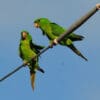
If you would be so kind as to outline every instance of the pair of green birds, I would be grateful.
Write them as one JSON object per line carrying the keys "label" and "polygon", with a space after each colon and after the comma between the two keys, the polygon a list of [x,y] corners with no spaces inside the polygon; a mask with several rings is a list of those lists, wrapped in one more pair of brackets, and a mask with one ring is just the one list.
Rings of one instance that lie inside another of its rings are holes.
{"label": "pair of green birds", "polygon": [[[21,34],[21,38],[19,48],[20,53],[20,57],[22,58],[24,62],[30,62],[27,65],[29,66],[31,79],[31,83],[33,90],[34,88],[35,78],[35,74],[37,70],[43,73],[44,73],[44,70],[39,66],[38,61],[38,57],[37,57],[33,60],[31,60],[31,58],[37,55],[40,51],[41,50],[45,47],[38,45],[36,45],[36,44],[32,42],[32,38],[30,34],[28,34],[30,33],[26,31],[22,31]],[[43,35],[46,35],[47,37],[50,41],[50,43],[53,42],[54,44],[58,44],[57,39],[58,37],[66,31],[66,29],[65,29],[59,25],[55,23],[50,21],[49,19],[45,18],[39,18],[34,21],[34,25],[36,28],[40,28],[42,31]],[[62,46],[67,46],[69,48],[76,54],[81,57],[85,60],[87,61],[87,57],[86,59],[79,50],[74,46],[73,42],[75,41],[79,41],[83,40],[84,37],[83,36],[72,33],[71,34],[65,37],[59,44],[64,45]]]}

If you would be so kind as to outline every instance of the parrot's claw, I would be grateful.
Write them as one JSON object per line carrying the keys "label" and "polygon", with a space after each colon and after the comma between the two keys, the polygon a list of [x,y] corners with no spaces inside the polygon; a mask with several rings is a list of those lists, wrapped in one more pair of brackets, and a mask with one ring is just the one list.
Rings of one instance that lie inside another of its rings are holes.
{"label": "parrot's claw", "polygon": [[53,42],[54,45],[57,45],[58,43],[57,39],[54,39]]}
{"label": "parrot's claw", "polygon": [[29,63],[28,62],[24,60],[23,64],[24,62],[24,64],[29,66],[31,64]]}
{"label": "parrot's claw", "polygon": [[55,39],[51,42],[50,47],[51,48],[53,48],[53,46],[58,44],[58,43],[57,39]]}
{"label": "parrot's claw", "polygon": [[100,3],[98,3],[97,5],[96,3],[96,7],[99,11],[100,9]]}
{"label": "parrot's claw", "polygon": [[58,43],[57,39],[55,39],[51,42],[50,47],[51,48],[53,48],[53,46],[58,44]]}

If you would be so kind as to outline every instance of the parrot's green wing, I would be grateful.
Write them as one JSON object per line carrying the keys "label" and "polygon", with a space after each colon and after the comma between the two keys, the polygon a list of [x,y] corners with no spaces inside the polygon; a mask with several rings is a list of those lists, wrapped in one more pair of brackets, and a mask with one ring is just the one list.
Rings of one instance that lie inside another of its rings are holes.
{"label": "parrot's green wing", "polygon": [[39,52],[40,54],[40,50],[41,50],[45,47],[43,46],[37,45],[31,42],[33,41],[30,41],[30,42],[30,46],[33,51],[38,54]]}
{"label": "parrot's green wing", "polygon": [[40,52],[40,50],[44,48],[44,46],[36,45],[36,44],[32,42],[32,38],[30,34],[26,31],[28,34],[27,38],[30,43],[29,42],[30,46],[30,47],[36,54]]}
{"label": "parrot's green wing", "polygon": [[23,56],[21,48],[21,44],[19,44],[19,54],[20,58],[24,59]]}
{"label": "parrot's green wing", "polygon": [[66,31],[66,30],[62,28],[62,27],[55,23],[50,23],[50,24],[52,31],[52,32],[55,36],[59,36]]}
{"label": "parrot's green wing", "polygon": [[33,47],[39,50],[43,49],[45,47],[43,46],[39,46],[41,45],[33,44],[31,41],[31,45],[32,49]]}
{"label": "parrot's green wing", "polygon": [[[62,27],[59,25],[55,23],[50,23],[52,31],[53,34],[57,36],[59,36],[65,32],[67,31]],[[80,35],[74,34],[76,33],[72,33],[70,34],[64,38],[68,38],[72,40],[73,41],[75,41],[82,40],[84,37]]]}

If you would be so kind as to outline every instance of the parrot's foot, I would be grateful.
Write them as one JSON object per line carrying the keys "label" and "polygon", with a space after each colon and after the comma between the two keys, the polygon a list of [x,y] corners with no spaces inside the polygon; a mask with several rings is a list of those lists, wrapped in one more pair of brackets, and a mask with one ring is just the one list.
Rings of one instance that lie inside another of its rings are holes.
{"label": "parrot's foot", "polygon": [[58,44],[58,43],[57,39],[54,39],[50,46],[51,49],[53,46]]}
{"label": "parrot's foot", "polygon": [[29,63],[25,60],[24,59],[23,63],[28,66],[31,64]]}
{"label": "parrot's foot", "polygon": [[57,45],[58,43],[57,39],[54,39],[53,42],[54,45]]}
{"label": "parrot's foot", "polygon": [[99,11],[100,9],[100,3],[98,3],[97,5],[96,3],[96,7]]}
{"label": "parrot's foot", "polygon": [[38,67],[38,71],[43,72],[41,73],[45,73],[45,72],[42,68]]}

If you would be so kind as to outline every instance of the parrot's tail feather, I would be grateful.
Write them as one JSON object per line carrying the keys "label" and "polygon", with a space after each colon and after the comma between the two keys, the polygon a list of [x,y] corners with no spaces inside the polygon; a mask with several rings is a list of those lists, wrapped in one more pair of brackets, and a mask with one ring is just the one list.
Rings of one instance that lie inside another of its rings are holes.
{"label": "parrot's tail feather", "polygon": [[75,34],[75,37],[70,37],[72,41],[80,41],[84,39],[84,36],[78,35]]}
{"label": "parrot's tail feather", "polygon": [[84,60],[88,61],[88,59],[82,55],[82,53],[72,44],[68,46],[71,50],[79,56],[83,58]]}
{"label": "parrot's tail feather", "polygon": [[31,84],[33,90],[34,90],[35,78],[35,72],[31,72],[30,74]]}
{"label": "parrot's tail feather", "polygon": [[40,67],[38,67],[38,71],[43,72],[41,73],[45,73],[44,69],[43,69]]}
{"label": "parrot's tail feather", "polygon": [[78,34],[77,40],[83,40],[85,38],[83,36],[79,35]]}

